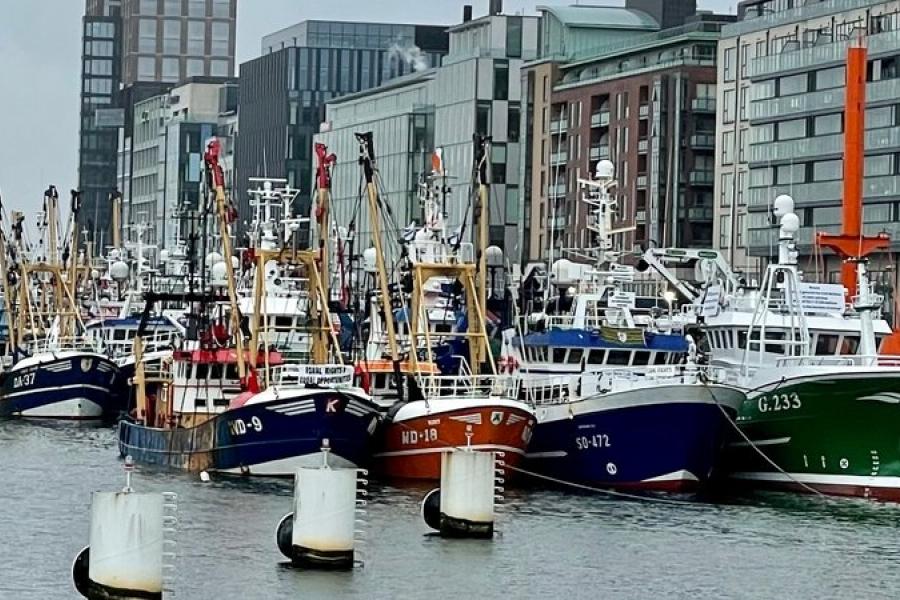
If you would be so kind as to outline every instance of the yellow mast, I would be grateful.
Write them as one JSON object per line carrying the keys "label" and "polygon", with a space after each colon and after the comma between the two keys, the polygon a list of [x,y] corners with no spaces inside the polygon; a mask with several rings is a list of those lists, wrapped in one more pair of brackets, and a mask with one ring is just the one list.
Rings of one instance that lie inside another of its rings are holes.
{"label": "yellow mast", "polygon": [[[360,147],[360,162],[363,167],[366,184],[372,233],[376,254],[376,266],[381,296],[381,302],[385,320],[389,351],[393,365],[399,399],[403,400],[403,385],[400,367],[400,358],[397,344],[387,276],[382,245],[382,236],[377,192],[374,179],[375,175],[375,158],[373,136],[371,132],[361,134],[357,133],[356,137]],[[417,351],[413,346],[411,353]]]}
{"label": "yellow mast", "polygon": [[[328,303],[330,299],[330,282],[332,278],[330,270],[329,255],[331,247],[330,238],[330,223],[331,165],[336,162],[336,156],[328,153],[327,146],[320,143],[315,143],[315,150],[317,161],[316,184],[317,182],[318,202],[316,212],[316,218],[318,225],[320,261],[320,267],[315,272],[317,281],[322,290],[321,301],[324,305],[323,312],[328,315]],[[315,334],[313,350],[314,355],[325,356],[328,340],[328,333],[331,329],[331,323],[327,322],[327,330],[318,323]]]}
{"label": "yellow mast", "polygon": [[[487,290],[487,269],[486,250],[488,246],[489,218],[488,202],[489,202],[488,162],[490,139],[477,133],[474,137],[474,153],[475,171],[478,188],[478,200],[475,207],[476,232],[475,230],[477,266],[478,273],[475,298],[469,303],[469,327],[475,327],[477,322],[479,328],[484,329],[484,344],[488,344],[483,312],[486,308]],[[470,350],[473,374],[479,374],[481,366],[485,359],[485,349],[478,343],[470,343]],[[473,315],[478,315],[478,320],[473,319]]]}
{"label": "yellow mast", "polygon": [[224,259],[226,267],[226,279],[231,311],[230,319],[236,346],[238,373],[243,386],[247,381],[243,342],[235,285],[234,268],[232,262],[233,251],[231,242],[224,186],[224,172],[219,164],[220,146],[219,140],[213,139],[208,145],[204,157],[209,174],[210,187],[215,190],[217,212],[220,228],[220,235],[222,239]]}

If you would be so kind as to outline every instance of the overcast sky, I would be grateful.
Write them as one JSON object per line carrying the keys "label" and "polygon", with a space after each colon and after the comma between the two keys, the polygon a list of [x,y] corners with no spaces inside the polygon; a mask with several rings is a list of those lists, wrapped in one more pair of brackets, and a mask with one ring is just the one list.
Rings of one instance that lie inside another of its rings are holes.
{"label": "overcast sky", "polygon": [[[52,182],[64,193],[77,185],[77,171],[81,28],[84,0],[0,0],[0,164],[0,190],[5,207],[36,211],[45,187]],[[462,4],[474,4],[476,17],[486,12],[488,0],[321,0],[238,0],[237,57],[239,63],[258,56],[261,36],[306,19],[321,19],[446,24],[453,24],[461,20]],[[536,4],[574,4],[575,0],[505,0],[505,12],[532,11]],[[699,8],[734,14],[737,0],[698,0]],[[583,2],[583,4],[624,4],[621,0]]]}

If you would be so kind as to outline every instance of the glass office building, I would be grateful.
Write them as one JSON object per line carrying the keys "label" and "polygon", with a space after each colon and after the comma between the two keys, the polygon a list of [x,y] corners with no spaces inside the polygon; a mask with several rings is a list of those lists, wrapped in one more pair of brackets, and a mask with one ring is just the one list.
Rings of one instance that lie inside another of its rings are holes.
{"label": "glass office building", "polygon": [[397,25],[308,21],[268,36],[263,41],[263,55],[240,66],[240,104],[236,162],[235,195],[239,198],[243,214],[248,214],[246,191],[251,177],[266,176],[286,179],[293,186],[302,189],[301,200],[295,210],[303,214],[309,214],[313,168],[313,135],[319,132],[325,117],[324,105],[327,101],[351,93],[375,87],[394,77],[439,65],[448,48],[448,34],[443,26]]}

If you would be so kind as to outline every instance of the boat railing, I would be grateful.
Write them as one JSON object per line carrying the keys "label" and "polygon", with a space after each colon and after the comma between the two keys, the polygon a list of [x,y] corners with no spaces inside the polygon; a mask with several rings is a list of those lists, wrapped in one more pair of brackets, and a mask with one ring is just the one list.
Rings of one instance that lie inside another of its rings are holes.
{"label": "boat railing", "polygon": [[[575,326],[576,317],[573,315],[549,315],[546,319],[546,328],[550,328],[569,329]],[[607,324],[605,317],[599,316],[586,316],[582,319],[584,320],[583,328],[588,329],[599,329]]]}
{"label": "boat railing", "polygon": [[569,402],[576,388],[580,375],[575,373],[570,375],[539,377],[525,379],[521,383],[521,399],[532,406],[542,406],[555,405]]}
{"label": "boat railing", "polygon": [[896,355],[831,355],[827,356],[807,355],[808,356],[784,357],[777,359],[775,367],[806,367],[810,366],[821,367],[841,367],[864,366],[895,367],[900,367],[900,356]]}
{"label": "boat railing", "polygon": [[474,262],[474,246],[470,243],[461,243],[457,248],[447,243],[429,240],[418,240],[410,244],[411,259],[417,263],[440,264],[457,264]]}
{"label": "boat railing", "polygon": [[98,347],[99,345],[96,339],[90,336],[75,335],[77,336],[64,336],[53,338],[44,337],[34,338],[24,341],[22,345],[26,351],[30,354],[45,352],[76,351],[99,352]]}
{"label": "boat railing", "polygon": [[427,400],[450,400],[464,398],[475,398],[500,397],[513,399],[518,398],[521,381],[518,377],[507,375],[472,375],[468,376],[458,376],[422,377],[418,378],[418,384]]}

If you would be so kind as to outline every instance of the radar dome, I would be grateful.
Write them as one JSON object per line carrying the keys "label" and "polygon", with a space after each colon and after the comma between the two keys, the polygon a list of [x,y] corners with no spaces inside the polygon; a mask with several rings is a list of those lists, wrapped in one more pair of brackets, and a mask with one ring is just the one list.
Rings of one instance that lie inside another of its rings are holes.
{"label": "radar dome", "polygon": [[783,194],[776,197],[773,204],[773,211],[776,217],[781,217],[789,213],[794,213],[794,201],[792,197],[788,195]]}
{"label": "radar dome", "polygon": [[596,168],[596,177],[601,180],[609,180],[613,179],[615,172],[614,164],[609,160],[604,159],[598,162]]}
{"label": "radar dome", "polygon": [[377,269],[376,264],[376,256],[377,254],[375,248],[367,248],[363,253],[363,262],[364,270],[368,273],[375,273]]}
{"label": "radar dome", "polygon": [[226,283],[226,269],[227,271],[226,262],[222,261],[215,264],[211,267],[211,273],[210,275],[213,285],[218,286],[224,286]]}
{"label": "radar dome", "polygon": [[218,263],[222,262],[223,258],[221,254],[217,252],[213,251],[207,255],[205,260],[205,264],[207,268],[211,268]]}
{"label": "radar dome", "polygon": [[128,264],[122,261],[116,261],[110,266],[109,271],[110,276],[115,280],[121,282],[128,279],[130,270]]}

